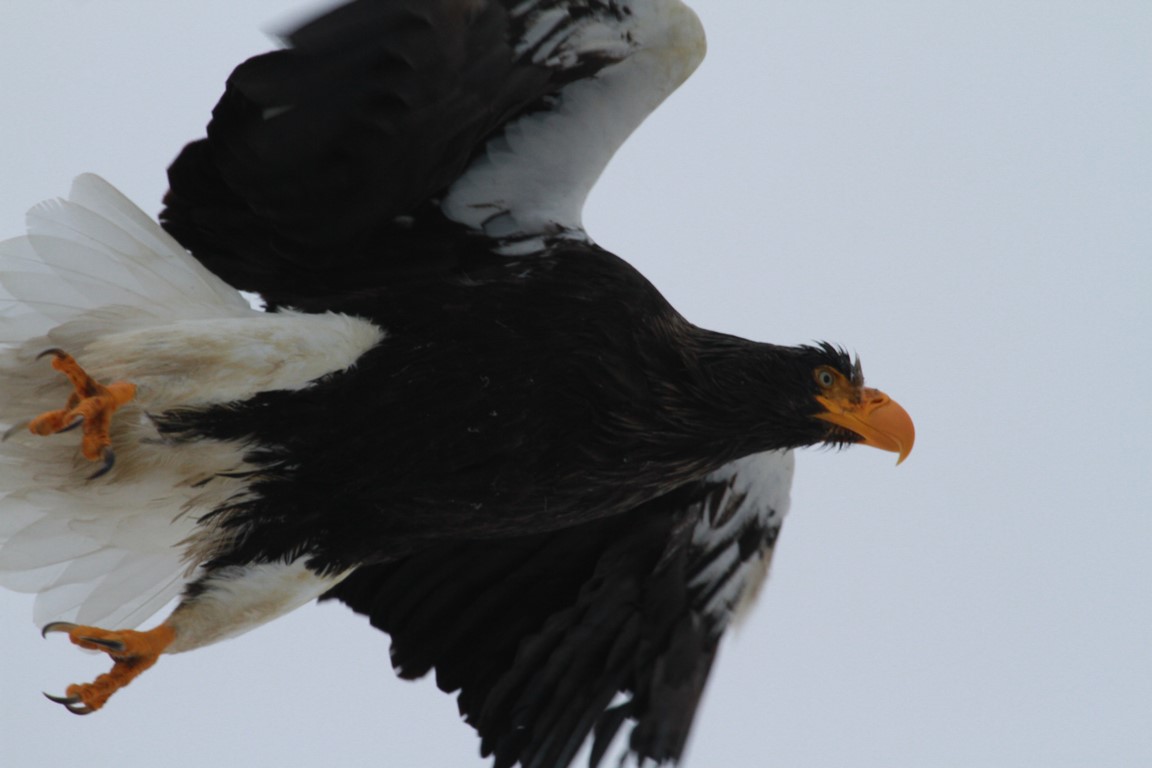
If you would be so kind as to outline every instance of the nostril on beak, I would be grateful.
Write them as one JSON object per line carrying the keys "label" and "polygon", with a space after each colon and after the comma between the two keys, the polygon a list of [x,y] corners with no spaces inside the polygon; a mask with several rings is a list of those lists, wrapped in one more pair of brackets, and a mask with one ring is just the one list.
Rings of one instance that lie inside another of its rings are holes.
{"label": "nostril on beak", "polygon": [[890,398],[884,393],[878,390],[868,389],[863,393],[862,406],[869,410],[873,410],[890,402]]}

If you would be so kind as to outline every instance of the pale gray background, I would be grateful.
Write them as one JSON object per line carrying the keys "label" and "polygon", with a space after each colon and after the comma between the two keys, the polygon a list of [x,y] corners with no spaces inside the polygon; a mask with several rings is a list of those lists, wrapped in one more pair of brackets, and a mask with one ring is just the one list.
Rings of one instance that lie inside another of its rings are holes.
{"label": "pale gray background", "polygon": [[[754,614],[722,651],[688,758],[696,766],[1152,766],[1152,200],[1152,2],[895,1],[859,2],[697,0],[712,48],[700,72],[627,144],[592,197],[586,223],[599,242],[630,259],[693,321],[709,327],[776,342],[837,341],[861,353],[869,380],[901,401],[916,418],[920,441],[906,465],[879,451],[804,452],[771,583]],[[0,593],[0,764],[53,766],[77,759],[90,766],[481,766],[472,730],[456,722],[455,702],[429,685],[397,682],[388,668],[387,639],[340,606],[309,607],[240,639],[163,661],[95,717],[74,718],[39,697],[104,670],[104,660],[37,637],[27,596]],[[232,66],[269,46],[263,30],[308,5],[289,1],[6,0],[0,13],[0,234],[18,235],[27,206],[64,192],[79,171],[98,171],[152,213],[158,212],[167,164],[185,142],[198,137]]]}

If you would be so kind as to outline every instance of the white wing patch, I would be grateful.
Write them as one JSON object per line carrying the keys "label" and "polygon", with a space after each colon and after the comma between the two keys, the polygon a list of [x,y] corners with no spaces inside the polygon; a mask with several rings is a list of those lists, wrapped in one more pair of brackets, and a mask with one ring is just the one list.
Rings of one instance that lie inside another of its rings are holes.
{"label": "white wing patch", "polygon": [[[693,546],[707,554],[707,564],[691,579],[690,586],[708,597],[702,610],[724,626],[731,617],[740,618],[754,602],[767,576],[771,560],[772,542],[790,506],[790,493],[795,463],[793,451],[771,451],[751,455],[730,463],[708,476],[707,482],[728,484],[723,497],[716,506],[718,518],[702,515],[693,532]],[[758,551],[741,554],[740,537],[750,526],[773,534]]]}
{"label": "white wing patch", "polygon": [[[0,450],[0,585],[37,594],[35,622],[60,621],[134,627],[176,596],[198,567],[192,554],[211,550],[204,540],[213,533],[197,525],[198,518],[244,490],[243,481],[219,473],[244,471],[246,446],[227,443],[165,441],[146,414],[247,398],[263,390],[302,388],[323,375],[347,368],[384,337],[372,323],[343,315],[267,314],[253,309],[240,293],[208,272],[145,214],[97,176],[78,177],[69,199],[42,204],[29,212],[29,235],[0,243],[0,429],[9,430]],[[138,385],[137,399],[117,412],[112,436],[117,464],[108,476],[88,482],[92,468],[79,454],[76,432],[37,438],[20,426],[38,413],[62,407],[71,387],[36,354],[52,346],[66,350],[99,380],[129,379]]]}
{"label": "white wing patch", "polygon": [[533,112],[507,125],[487,146],[483,155],[451,186],[441,206],[449,218],[511,244],[547,234],[583,238],[582,211],[586,197],[617,149],[651,112],[689,76],[703,58],[706,43],[702,27],[694,12],[677,0],[624,0],[613,3],[591,3],[596,12],[573,19],[564,11],[538,9],[538,2],[524,2],[512,12],[527,19],[526,33],[517,51],[539,65],[561,68],[575,67],[584,59],[596,57],[614,60],[593,76],[573,82],[559,92],[551,109]]}

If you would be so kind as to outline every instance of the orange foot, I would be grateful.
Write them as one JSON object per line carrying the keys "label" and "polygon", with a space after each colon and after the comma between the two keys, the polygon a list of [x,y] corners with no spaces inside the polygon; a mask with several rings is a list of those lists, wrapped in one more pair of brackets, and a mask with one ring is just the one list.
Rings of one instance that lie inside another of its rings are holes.
{"label": "orange foot", "polygon": [[170,627],[163,624],[151,630],[142,632],[130,630],[112,631],[64,622],[52,622],[41,630],[44,636],[51,632],[66,632],[73,643],[83,648],[105,652],[114,660],[111,672],[100,675],[93,683],[69,685],[64,697],[45,695],[50,700],[60,704],[74,714],[87,715],[101,708],[112,694],[127,685],[145,670],[155,664],[159,656],[174,640],[176,632]]}
{"label": "orange foot", "polygon": [[53,354],[52,366],[69,378],[75,388],[63,409],[46,412],[34,418],[28,425],[31,432],[42,436],[66,431],[82,424],[82,454],[91,461],[103,461],[102,467],[91,475],[90,480],[102,476],[112,468],[115,459],[109,434],[112,416],[115,410],[135,398],[136,386],[130,382],[120,381],[102,385],[86,373],[72,357],[59,349],[49,349],[39,355],[37,359]]}

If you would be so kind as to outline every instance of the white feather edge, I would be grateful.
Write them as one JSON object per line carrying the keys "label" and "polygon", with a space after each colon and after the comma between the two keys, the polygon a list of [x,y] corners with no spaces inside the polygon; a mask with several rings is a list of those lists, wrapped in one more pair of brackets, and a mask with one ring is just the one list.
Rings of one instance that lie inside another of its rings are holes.
{"label": "white feather edge", "polygon": [[[33,617],[37,625],[56,620],[121,627],[137,626],[169,602],[197,572],[196,553],[210,533],[196,519],[244,488],[241,481],[215,475],[245,468],[243,444],[164,442],[145,413],[247,398],[259,391],[302,388],[323,375],[346,368],[385,336],[368,321],[337,314],[264,313],[253,309],[240,293],[204,269],[153,221],[104,180],[86,174],[76,179],[68,199],[42,203],[28,214],[28,235],[0,243],[0,418],[0,429],[13,429],[0,449],[0,586],[37,594]],[[79,456],[77,432],[39,438],[18,427],[34,414],[61,407],[70,390],[64,379],[35,355],[51,346],[67,350],[100,380],[129,379],[138,385],[137,400],[117,413],[112,438],[118,464],[105,478],[88,482],[92,467]]]}
{"label": "white feather edge", "polygon": [[693,531],[693,545],[706,550],[724,549],[691,582],[691,586],[712,588],[718,580],[722,582],[703,610],[724,624],[745,618],[767,578],[774,546],[768,546],[741,561],[738,541],[740,532],[752,518],[763,527],[779,529],[790,507],[790,495],[795,465],[795,457],[793,451],[768,451],[747,456],[731,462],[708,476],[710,482],[728,483],[729,487],[719,505],[722,509],[734,500],[742,499],[736,512],[717,527],[703,516]]}
{"label": "white feather edge", "polygon": [[[587,196],[615,152],[648,115],[690,76],[703,58],[706,46],[702,25],[693,11],[678,0],[626,0],[616,3],[623,16],[589,16],[574,24],[564,36],[537,52],[537,63],[557,67],[574,66],[582,57],[603,53],[622,58],[591,77],[573,82],[560,91],[553,109],[531,113],[509,124],[450,188],[441,206],[447,217],[510,243],[543,235],[583,236],[582,213]],[[526,30],[526,40],[546,39],[558,22],[554,14],[537,13]]]}

